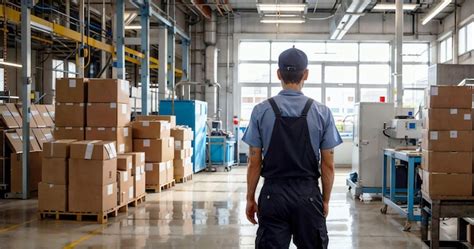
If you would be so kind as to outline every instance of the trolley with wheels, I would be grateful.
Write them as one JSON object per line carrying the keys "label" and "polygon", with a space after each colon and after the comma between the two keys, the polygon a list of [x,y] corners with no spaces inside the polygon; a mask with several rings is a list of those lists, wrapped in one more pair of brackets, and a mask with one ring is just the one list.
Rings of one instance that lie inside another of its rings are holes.
{"label": "trolley with wheels", "polygon": [[234,137],[220,136],[208,136],[207,142],[208,144],[208,166],[205,171],[212,172],[216,172],[220,166],[226,172],[231,171],[233,166],[237,165],[234,146],[235,148],[236,141]]}

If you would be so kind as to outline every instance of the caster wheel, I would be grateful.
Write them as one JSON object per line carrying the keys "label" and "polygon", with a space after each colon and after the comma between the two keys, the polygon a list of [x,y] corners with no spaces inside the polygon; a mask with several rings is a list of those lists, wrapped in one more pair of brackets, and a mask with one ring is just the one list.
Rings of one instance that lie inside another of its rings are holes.
{"label": "caster wheel", "polygon": [[388,206],[387,205],[383,206],[380,210],[381,214],[385,214],[383,215],[387,214],[388,208]]}
{"label": "caster wheel", "polygon": [[229,170],[226,166],[224,169],[225,172],[229,172]]}
{"label": "caster wheel", "polygon": [[411,228],[412,227],[410,222],[407,221],[404,226],[403,231],[406,232],[410,232]]}

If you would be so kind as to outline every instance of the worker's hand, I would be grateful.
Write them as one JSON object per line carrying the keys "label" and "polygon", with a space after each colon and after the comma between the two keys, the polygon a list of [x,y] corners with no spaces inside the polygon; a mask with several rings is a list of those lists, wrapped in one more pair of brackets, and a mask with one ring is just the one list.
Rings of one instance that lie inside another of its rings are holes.
{"label": "worker's hand", "polygon": [[258,224],[255,218],[257,213],[258,213],[258,206],[255,200],[248,200],[247,203],[246,210],[246,214],[247,218],[251,223],[255,225]]}
{"label": "worker's hand", "polygon": [[327,218],[329,211],[329,202],[323,202],[323,213],[325,218]]}

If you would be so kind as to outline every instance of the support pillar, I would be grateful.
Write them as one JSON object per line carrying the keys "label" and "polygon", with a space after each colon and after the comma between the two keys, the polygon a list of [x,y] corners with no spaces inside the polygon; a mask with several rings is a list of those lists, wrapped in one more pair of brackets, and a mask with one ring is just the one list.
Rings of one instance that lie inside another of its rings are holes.
{"label": "support pillar", "polygon": [[23,138],[22,171],[22,199],[29,199],[29,155],[30,143],[29,139],[30,135],[30,122],[31,114],[30,110],[31,102],[30,94],[31,90],[31,19],[30,15],[33,5],[32,0],[22,0],[21,7],[21,46],[22,68],[22,107],[23,115],[22,132]]}
{"label": "support pillar", "polygon": [[[115,4],[116,12],[115,31],[116,29],[116,49],[117,47],[116,56],[116,61],[115,65],[118,79],[126,79],[125,68],[125,40],[124,21],[125,5],[124,0],[117,0]],[[143,36],[142,38],[142,46],[143,44]],[[142,32],[144,32],[143,30],[142,28]],[[143,27],[143,22],[142,25]]]}
{"label": "support pillar", "polygon": [[[106,5],[105,0],[103,0],[102,3],[102,12],[101,27],[102,31],[101,32],[102,37],[101,41],[105,43],[107,42],[105,37],[106,25],[106,20],[107,22],[106,15],[107,17]],[[107,53],[104,51],[102,51],[101,54],[101,62],[100,64],[102,68],[106,66],[107,60]],[[107,71],[106,71],[99,77],[103,78],[107,78]]]}
{"label": "support pillar", "polygon": [[76,66],[79,78],[84,78],[85,76],[84,72],[85,68],[84,51],[85,46],[84,41],[84,37],[85,31],[84,33],[85,27],[84,22],[85,18],[84,7],[85,9],[84,0],[80,0],[79,9],[79,23],[81,38],[81,42],[80,46],[79,51],[78,65]]}
{"label": "support pillar", "polygon": [[397,108],[403,108],[403,38],[404,26],[403,0],[396,0],[396,27],[395,38],[396,54],[395,58],[396,64],[396,73],[395,75],[396,79],[395,84],[396,82],[396,101],[395,103]]}
{"label": "support pillar", "polygon": [[150,44],[149,40],[150,26],[150,7],[148,1],[144,1],[143,5],[140,8],[141,33],[141,51],[144,56],[141,61],[141,71],[142,109],[142,115],[148,115],[150,112],[150,108],[148,96],[150,79],[150,73],[149,62],[150,54],[149,50]]}
{"label": "support pillar", "polygon": [[[175,35],[174,30],[173,30],[168,29],[168,56],[167,61],[169,72],[167,76],[167,87],[168,93],[172,92],[172,91],[175,87],[175,67],[176,69],[175,60]],[[166,97],[170,97],[169,95]]]}
{"label": "support pillar", "polygon": [[168,94],[167,82],[168,80],[168,67],[167,63],[168,59],[168,40],[169,42],[168,35],[168,31],[166,27],[162,26],[163,27],[159,27],[158,43],[159,49],[159,68],[158,72],[159,94],[159,100],[165,100]]}

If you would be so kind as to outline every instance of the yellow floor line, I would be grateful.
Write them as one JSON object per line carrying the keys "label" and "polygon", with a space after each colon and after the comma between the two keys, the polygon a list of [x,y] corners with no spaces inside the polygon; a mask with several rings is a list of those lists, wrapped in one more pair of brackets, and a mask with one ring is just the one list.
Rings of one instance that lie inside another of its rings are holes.
{"label": "yellow floor line", "polygon": [[24,225],[32,222],[37,220],[38,219],[34,219],[18,224],[14,225],[1,229],[0,228],[0,233],[2,233],[6,232],[11,231],[20,227]]}
{"label": "yellow floor line", "polygon": [[79,245],[81,243],[90,239],[96,235],[100,234],[100,232],[104,229],[104,225],[100,227],[87,233],[87,234],[72,242],[63,247],[63,249],[72,249]]}

